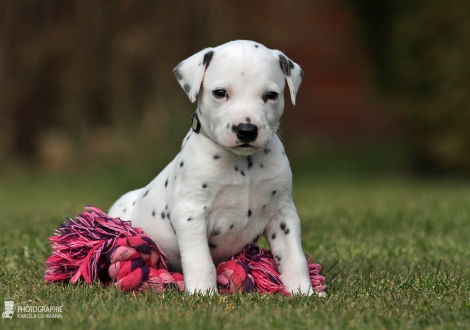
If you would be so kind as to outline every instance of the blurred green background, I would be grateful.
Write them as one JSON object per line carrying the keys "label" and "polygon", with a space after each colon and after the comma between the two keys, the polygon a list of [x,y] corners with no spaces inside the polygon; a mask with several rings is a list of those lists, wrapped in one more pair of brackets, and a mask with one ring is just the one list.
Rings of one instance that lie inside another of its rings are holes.
{"label": "blurred green background", "polygon": [[205,47],[218,45],[234,39],[252,39],[283,51],[303,68],[305,75],[296,106],[287,103],[282,125],[283,138],[294,165],[310,171],[331,170],[335,171],[390,172],[413,174],[438,174],[469,175],[470,166],[470,2],[466,0],[439,1],[371,0],[307,0],[289,1],[275,0],[239,1],[217,0],[181,1],[1,0],[0,5],[0,169],[5,174],[34,169],[58,172],[110,167],[132,167],[144,163],[154,170],[175,156],[196,105],[190,103],[172,75],[172,69],[182,60]]}

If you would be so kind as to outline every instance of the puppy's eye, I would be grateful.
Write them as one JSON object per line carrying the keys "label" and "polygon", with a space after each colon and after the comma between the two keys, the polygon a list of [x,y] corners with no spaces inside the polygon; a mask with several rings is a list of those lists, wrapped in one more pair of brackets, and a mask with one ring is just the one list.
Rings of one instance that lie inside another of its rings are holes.
{"label": "puppy's eye", "polygon": [[270,91],[272,92],[267,92],[263,97],[264,102],[267,102],[267,100],[275,100],[278,98],[278,94],[279,93],[275,92]]}
{"label": "puppy's eye", "polygon": [[224,98],[228,96],[227,91],[223,89],[214,89],[212,93],[215,98],[220,99]]}

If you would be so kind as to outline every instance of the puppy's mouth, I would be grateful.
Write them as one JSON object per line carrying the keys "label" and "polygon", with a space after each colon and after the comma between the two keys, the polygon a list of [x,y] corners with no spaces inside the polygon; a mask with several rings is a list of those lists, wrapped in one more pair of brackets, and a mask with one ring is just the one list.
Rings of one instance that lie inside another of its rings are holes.
{"label": "puppy's mouth", "polygon": [[250,155],[260,150],[260,147],[253,145],[249,143],[244,143],[239,145],[230,147],[227,149],[229,149],[236,154],[241,155]]}

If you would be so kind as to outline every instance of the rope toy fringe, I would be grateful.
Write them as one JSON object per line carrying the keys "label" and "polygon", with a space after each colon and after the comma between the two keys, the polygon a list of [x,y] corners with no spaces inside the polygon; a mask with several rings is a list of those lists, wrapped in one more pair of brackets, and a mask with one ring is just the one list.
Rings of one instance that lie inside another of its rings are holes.
{"label": "rope toy fringe", "polygon": [[[132,227],[130,222],[110,217],[99,209],[90,206],[74,220],[70,218],[55,231],[54,236],[49,237],[54,253],[46,260],[47,269],[44,274],[45,282],[70,282],[75,285],[81,278],[88,284],[99,281],[107,285],[113,283],[116,287],[126,292],[135,291],[155,290],[159,293],[171,288],[184,291],[184,274],[168,271],[166,256],[156,243],[139,228]],[[257,291],[261,293],[278,293],[289,295],[284,289],[274,258],[270,251],[254,245],[248,245],[240,253],[217,266],[217,284],[221,294],[233,294],[244,291],[246,292]],[[325,279],[320,273],[321,267],[307,259],[310,278],[313,288],[317,293],[321,293],[326,289]]]}

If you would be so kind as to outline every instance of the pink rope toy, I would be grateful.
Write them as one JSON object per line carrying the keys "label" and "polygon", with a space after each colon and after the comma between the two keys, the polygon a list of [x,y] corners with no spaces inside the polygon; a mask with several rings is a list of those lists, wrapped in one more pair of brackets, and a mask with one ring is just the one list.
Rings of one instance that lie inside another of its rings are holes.
{"label": "pink rope toy", "polygon": [[[75,284],[81,279],[90,284],[97,281],[107,284],[113,283],[117,288],[127,291],[155,290],[159,293],[167,289],[175,288],[184,292],[184,278],[183,274],[168,271],[165,255],[158,245],[139,228],[132,227],[130,222],[110,217],[99,209],[94,207],[88,207],[74,220],[70,218],[57,229],[49,239],[52,245],[53,252],[46,262],[48,269],[44,272],[45,282],[70,282]],[[218,265],[217,270],[217,284],[221,294],[256,291],[263,293],[278,293],[289,295],[284,289],[273,256],[270,251],[254,245],[248,245],[239,254],[235,255],[229,260]],[[311,283],[316,293],[322,293],[326,289],[325,278],[320,274],[321,266],[307,259]]]}

